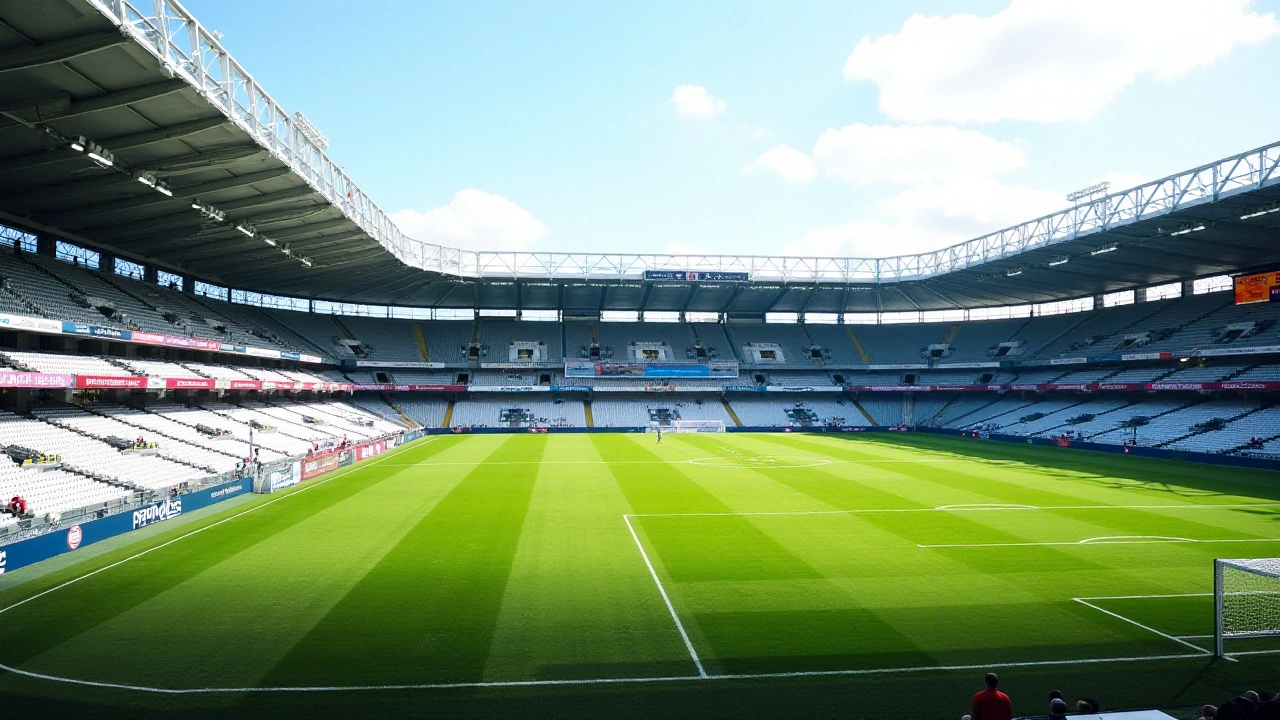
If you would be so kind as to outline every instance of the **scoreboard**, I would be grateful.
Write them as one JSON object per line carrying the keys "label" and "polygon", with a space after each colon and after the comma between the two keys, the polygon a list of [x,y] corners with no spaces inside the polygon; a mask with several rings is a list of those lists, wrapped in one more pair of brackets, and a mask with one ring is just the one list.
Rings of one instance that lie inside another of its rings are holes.
{"label": "scoreboard", "polygon": [[1280,271],[1269,272],[1238,276],[1234,278],[1235,304],[1246,304],[1250,303],[1280,301]]}
{"label": "scoreboard", "polygon": [[746,272],[700,271],[678,271],[656,270],[644,270],[644,281],[674,281],[697,282],[750,282],[750,275]]}

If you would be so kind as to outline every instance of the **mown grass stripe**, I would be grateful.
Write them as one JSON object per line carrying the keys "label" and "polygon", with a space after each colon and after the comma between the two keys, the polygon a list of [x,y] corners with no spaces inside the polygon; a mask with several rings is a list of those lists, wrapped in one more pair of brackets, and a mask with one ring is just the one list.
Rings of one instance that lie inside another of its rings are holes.
{"label": "mown grass stripe", "polygon": [[[497,468],[481,465],[471,472],[352,588],[338,604],[288,653],[262,681],[263,685],[330,684],[373,684],[402,682],[473,681],[481,679],[547,437],[530,435],[509,437],[489,457],[504,462],[523,460],[527,464],[508,464]],[[361,518],[365,522],[377,522],[376,516]]]}

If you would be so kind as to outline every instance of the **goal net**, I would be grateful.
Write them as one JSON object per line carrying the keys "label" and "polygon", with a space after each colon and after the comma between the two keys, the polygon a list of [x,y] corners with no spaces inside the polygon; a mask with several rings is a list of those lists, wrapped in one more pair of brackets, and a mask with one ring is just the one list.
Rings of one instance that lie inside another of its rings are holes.
{"label": "goal net", "polygon": [[[660,426],[662,430],[666,432],[685,433],[725,432],[725,425],[723,421],[717,420],[675,420],[669,425]],[[649,432],[656,432],[659,427],[658,423],[651,423],[648,429]]]}
{"label": "goal net", "polygon": [[1280,637],[1280,558],[1215,560],[1215,631],[1216,655],[1224,657],[1224,641],[1228,639],[1268,637]]}

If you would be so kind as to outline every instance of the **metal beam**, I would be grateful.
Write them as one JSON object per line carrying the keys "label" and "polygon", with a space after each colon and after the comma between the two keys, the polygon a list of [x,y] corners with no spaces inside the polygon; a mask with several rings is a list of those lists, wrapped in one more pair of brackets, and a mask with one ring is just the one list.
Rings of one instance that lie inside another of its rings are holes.
{"label": "metal beam", "polygon": [[32,68],[65,61],[108,48],[129,43],[131,38],[115,30],[82,35],[37,45],[0,51],[0,73]]}
{"label": "metal beam", "polygon": [[[104,146],[108,150],[115,153],[166,140],[182,138],[227,124],[229,120],[222,116],[182,123],[165,128],[105,138],[89,138]],[[84,158],[83,154],[61,146],[46,150],[0,159],[0,173],[9,173],[78,158]]]}
{"label": "metal beam", "polygon": [[66,94],[40,99],[15,100],[4,104],[0,108],[29,123],[34,123],[66,119],[104,110],[113,109],[156,98],[191,88],[190,84],[181,79],[171,79],[110,92],[99,96],[74,101]]}

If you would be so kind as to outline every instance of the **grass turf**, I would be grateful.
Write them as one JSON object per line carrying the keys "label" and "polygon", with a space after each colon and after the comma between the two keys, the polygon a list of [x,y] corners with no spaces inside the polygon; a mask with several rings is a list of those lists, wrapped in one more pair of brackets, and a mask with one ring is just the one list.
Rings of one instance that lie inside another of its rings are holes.
{"label": "grass turf", "polygon": [[[1211,559],[1280,555],[1280,484],[1276,474],[935,436],[667,435],[659,446],[652,435],[446,436],[419,442],[349,471],[255,500],[0,591],[1,663],[30,673],[154,689],[233,689],[179,694],[73,684],[10,673],[0,674],[0,706],[24,716],[261,715],[312,717],[340,714],[704,716],[958,717],[986,666],[1002,671],[1020,713],[1041,712],[1048,689],[1098,697],[1109,707],[1197,707],[1253,686],[1275,691],[1274,656],[1252,655],[1230,664],[1200,654],[1212,629]],[[302,688],[463,683],[465,687],[251,692],[243,688]],[[603,680],[614,683],[511,685],[506,682]],[[689,645],[709,676],[700,680]]]}

